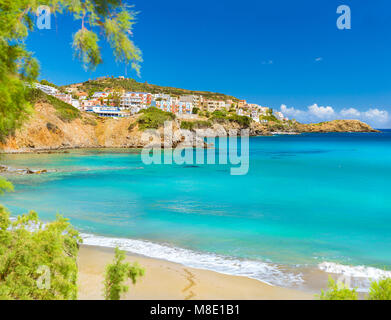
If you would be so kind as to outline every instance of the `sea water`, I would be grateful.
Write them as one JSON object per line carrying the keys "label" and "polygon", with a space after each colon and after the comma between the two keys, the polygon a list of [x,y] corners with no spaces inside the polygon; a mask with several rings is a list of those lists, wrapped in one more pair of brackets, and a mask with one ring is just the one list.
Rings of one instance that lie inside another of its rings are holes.
{"label": "sea water", "polygon": [[[272,284],[290,287],[304,287],[308,281],[305,270],[320,270],[364,279],[391,276],[391,153],[391,130],[380,133],[341,133],[286,135],[250,138],[249,173],[242,176],[230,176],[231,165],[145,165],[141,160],[140,150],[72,150],[67,153],[1,155],[0,163],[18,168],[55,169],[56,172],[38,175],[7,175],[15,186],[15,192],[1,197],[0,201],[16,215],[35,209],[43,220],[52,221],[58,212],[70,219],[71,223],[82,233],[86,244],[114,247],[119,246],[131,252],[181,263],[190,266],[231,274],[247,276]],[[369,282],[357,282],[366,290]]]}

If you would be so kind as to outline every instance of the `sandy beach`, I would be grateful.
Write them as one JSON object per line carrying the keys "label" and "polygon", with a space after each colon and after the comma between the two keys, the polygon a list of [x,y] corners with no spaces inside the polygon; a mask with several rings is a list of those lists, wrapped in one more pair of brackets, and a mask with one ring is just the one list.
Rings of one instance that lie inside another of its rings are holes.
{"label": "sandy beach", "polygon": [[[134,255],[127,253],[127,261],[132,262],[137,261],[146,271],[145,276],[139,280],[135,286],[131,285],[128,293],[124,295],[123,299],[141,300],[145,299],[150,300],[201,300],[205,299],[216,300],[227,300],[232,299],[245,300],[249,299],[264,300],[303,300],[314,299],[313,295],[303,292],[269,285],[250,278],[220,274],[212,271],[189,268],[176,263]],[[103,282],[105,266],[114,259],[114,249],[82,245],[80,249],[78,260],[79,272],[79,300],[90,300],[103,299]]]}

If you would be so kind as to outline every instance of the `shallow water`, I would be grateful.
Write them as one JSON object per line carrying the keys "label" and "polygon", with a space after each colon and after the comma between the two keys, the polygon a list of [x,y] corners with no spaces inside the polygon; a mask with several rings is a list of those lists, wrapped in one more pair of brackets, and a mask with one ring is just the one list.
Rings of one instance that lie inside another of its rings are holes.
{"label": "shallow water", "polygon": [[[242,176],[230,176],[230,165],[144,165],[138,151],[126,150],[74,150],[69,153],[29,155],[1,155],[0,163],[16,167],[58,169],[56,173],[8,177],[15,185],[16,192],[2,197],[1,202],[17,215],[33,208],[46,221],[52,220],[58,211],[68,218],[85,235],[86,243],[113,246],[120,244],[130,251],[183,263],[191,266],[211,269],[225,273],[246,275],[274,284],[293,286],[305,282],[304,268],[313,267],[363,276],[367,274],[372,276],[381,270],[391,270],[391,130],[380,133],[360,134],[354,133],[306,134],[298,136],[250,137],[250,159],[249,174]],[[341,269],[341,265],[375,267],[376,269],[350,268]]]}

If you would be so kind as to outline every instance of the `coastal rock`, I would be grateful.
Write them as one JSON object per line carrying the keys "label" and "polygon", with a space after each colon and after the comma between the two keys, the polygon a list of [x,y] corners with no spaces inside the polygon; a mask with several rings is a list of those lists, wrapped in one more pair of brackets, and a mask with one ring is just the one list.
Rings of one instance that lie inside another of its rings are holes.
{"label": "coastal rock", "polygon": [[[39,174],[48,173],[49,171],[46,169],[37,170],[33,170],[28,168],[25,169],[15,168],[3,165],[0,165],[0,173],[4,173],[19,174],[23,175],[26,174]],[[52,170],[49,172],[55,172],[55,170]]]}
{"label": "coastal rock", "polygon": [[[46,152],[62,150],[72,148],[141,148],[150,143],[143,131],[139,130],[137,123],[138,115],[119,119],[103,118],[97,117],[91,113],[81,112],[81,117],[70,121],[63,121],[58,115],[55,108],[47,103],[36,103],[35,111],[27,121],[13,135],[8,137],[5,142],[0,142],[0,151],[8,153],[39,152]],[[285,125],[278,123],[259,123],[252,121],[249,127],[244,127],[235,122],[225,121],[213,124],[208,128],[189,131],[180,129],[181,123],[179,119],[172,122],[173,132],[172,137],[165,137],[163,128],[156,129],[156,146],[162,146],[175,147],[179,145],[186,147],[209,147],[205,141],[205,137],[215,137],[240,135],[243,129],[248,129],[249,136],[270,135],[277,132],[281,134],[288,133],[321,132],[377,132],[372,127],[358,120],[339,120],[315,124],[306,124],[292,123]],[[201,119],[206,123],[209,119]]]}
{"label": "coastal rock", "polygon": [[301,133],[312,132],[324,133],[331,132],[381,132],[374,129],[369,125],[358,120],[334,120],[332,121],[325,122],[314,124],[296,124],[296,130]]}

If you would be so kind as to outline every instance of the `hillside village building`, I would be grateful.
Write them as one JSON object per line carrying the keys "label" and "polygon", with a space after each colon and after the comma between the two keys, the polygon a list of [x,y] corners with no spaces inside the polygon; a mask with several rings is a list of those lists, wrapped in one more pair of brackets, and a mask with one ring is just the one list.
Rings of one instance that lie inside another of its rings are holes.
{"label": "hillside village building", "polygon": [[145,109],[151,106],[152,100],[152,94],[150,93],[138,92],[128,92],[121,96],[120,108],[123,109],[121,110],[127,109],[131,111],[131,113],[136,113],[140,111],[141,109]]}
{"label": "hillside village building", "polygon": [[[266,116],[272,109],[255,104],[250,104],[245,100],[233,101],[232,99],[224,100],[205,99],[202,95],[189,95],[173,96],[163,93],[152,94],[147,92],[132,92],[118,91],[121,96],[118,106],[114,100],[110,98],[113,92],[110,88],[105,88],[104,91],[95,92],[89,100],[88,94],[77,89],[82,84],[74,85],[64,89],[67,93],[62,93],[57,89],[53,87],[37,83],[33,85],[47,94],[51,95],[81,110],[93,112],[101,116],[117,118],[126,116],[137,113],[141,110],[152,106],[168,112],[185,115],[192,114],[194,107],[212,112],[224,109],[233,111],[242,116],[247,116],[251,118],[256,122],[260,122],[260,116]],[[288,119],[281,112],[277,111],[273,114],[279,121],[287,121]],[[267,122],[267,120],[261,118],[261,122]],[[73,99],[76,95],[79,99]],[[101,106],[106,104],[111,106]]]}

